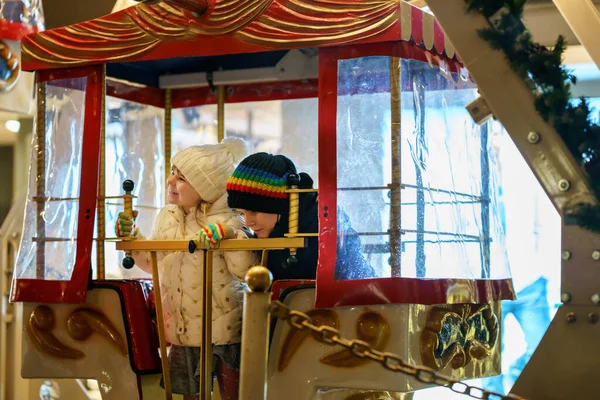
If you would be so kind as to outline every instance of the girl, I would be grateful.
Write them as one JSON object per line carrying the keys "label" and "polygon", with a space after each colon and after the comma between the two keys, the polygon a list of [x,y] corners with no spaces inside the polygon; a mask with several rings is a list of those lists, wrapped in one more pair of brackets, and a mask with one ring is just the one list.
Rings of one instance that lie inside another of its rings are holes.
{"label": "girl", "polygon": [[[159,212],[152,237],[155,240],[191,239],[200,237],[201,241],[214,243],[227,231],[227,237],[247,238],[243,230],[243,221],[240,215],[229,208],[227,203],[226,182],[239,160],[247,154],[245,142],[240,139],[228,138],[217,145],[193,146],[176,154],[172,160],[172,173],[167,181],[168,187],[167,205]],[[202,290],[203,280],[201,252],[157,252],[166,339],[170,344],[169,361],[173,392],[184,395],[185,400],[197,399],[199,391],[199,374],[200,348],[202,333]],[[217,375],[221,397],[225,399],[238,399],[242,304],[245,272],[258,262],[255,252],[215,252],[213,256],[212,309],[213,369]],[[117,225],[117,236],[128,236],[132,231],[136,234],[134,220],[126,218],[121,212]],[[137,266],[147,272],[151,272],[151,266],[147,255],[133,254]]]}

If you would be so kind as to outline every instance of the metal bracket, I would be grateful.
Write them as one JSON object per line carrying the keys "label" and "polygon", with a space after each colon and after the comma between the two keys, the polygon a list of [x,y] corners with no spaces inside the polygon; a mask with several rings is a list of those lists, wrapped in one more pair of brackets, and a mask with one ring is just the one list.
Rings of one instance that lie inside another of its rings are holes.
{"label": "metal bracket", "polygon": [[510,392],[528,399],[558,400],[571,399],[592,399],[598,396],[598,371],[600,367],[600,358],[596,356],[600,351],[600,342],[597,338],[600,334],[599,311],[598,307],[572,306],[561,306],[540,344]]}
{"label": "metal bracket", "polygon": [[478,98],[467,105],[466,108],[474,122],[480,125],[484,123],[492,117],[494,116],[486,100],[482,97],[478,97]]}
{"label": "metal bracket", "polygon": [[287,81],[316,79],[318,76],[318,54],[308,49],[292,49],[275,66],[271,67],[254,68],[233,70],[215,71],[210,73],[212,77],[212,86],[209,80],[209,73],[194,73],[174,75],[164,75],[159,77],[159,87],[165,89],[187,88],[226,85],[245,84],[261,82]]}

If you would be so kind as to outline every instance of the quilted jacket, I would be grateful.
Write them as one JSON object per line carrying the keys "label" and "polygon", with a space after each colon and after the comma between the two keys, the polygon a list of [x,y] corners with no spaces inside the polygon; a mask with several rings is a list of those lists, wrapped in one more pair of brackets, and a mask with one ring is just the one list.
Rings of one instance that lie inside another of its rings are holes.
{"label": "quilted jacket", "polygon": [[[202,305],[203,265],[202,252],[198,251],[193,254],[186,252],[158,252],[160,284],[166,338],[171,344],[189,346],[200,346],[202,337]],[[213,252],[212,312],[212,344],[222,344],[239,343],[241,338],[242,301],[245,288],[244,277],[248,269],[258,262],[255,252],[240,251],[236,252]],[[243,228],[243,221],[239,215],[227,206],[227,193],[205,210],[193,208],[187,216],[179,206],[169,205],[163,208],[158,215],[152,237],[156,240],[193,239],[202,227],[208,224],[218,222],[232,226],[237,229]]]}

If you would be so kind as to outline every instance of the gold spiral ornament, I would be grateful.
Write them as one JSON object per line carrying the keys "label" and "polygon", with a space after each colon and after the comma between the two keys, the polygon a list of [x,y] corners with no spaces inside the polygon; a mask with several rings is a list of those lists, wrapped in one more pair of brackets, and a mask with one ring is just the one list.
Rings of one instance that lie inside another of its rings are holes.
{"label": "gold spiral ornament", "polygon": [[20,65],[18,57],[12,52],[9,45],[4,41],[0,41],[0,59],[5,65],[5,71],[0,71],[0,93],[4,93],[13,89],[18,81],[20,74]]}

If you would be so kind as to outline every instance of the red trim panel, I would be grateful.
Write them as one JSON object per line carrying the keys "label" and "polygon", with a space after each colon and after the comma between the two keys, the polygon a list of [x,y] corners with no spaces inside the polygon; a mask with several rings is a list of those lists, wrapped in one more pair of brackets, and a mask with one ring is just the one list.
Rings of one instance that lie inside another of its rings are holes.
{"label": "red trim panel", "polygon": [[98,70],[99,66],[88,66],[86,67],[79,67],[59,69],[52,69],[40,71],[36,73],[36,82],[42,82],[56,80],[63,80],[86,77],[90,77],[94,72]]}
{"label": "red trim panel", "polygon": [[317,271],[317,301],[319,301],[320,292],[318,288],[321,281],[328,283],[334,281],[335,263],[337,252],[337,159],[337,144],[336,139],[338,68],[337,49],[321,49],[319,55],[319,84],[318,127],[319,133],[318,137],[319,187],[319,255]]}
{"label": "red trim panel", "polygon": [[9,21],[4,19],[0,21],[0,39],[14,41],[20,41],[24,36],[38,32],[38,28],[25,23]]}
{"label": "red trim panel", "polygon": [[[228,86],[226,92],[225,99],[225,103],[240,103],[254,101],[287,100],[309,98],[314,98],[318,96],[318,81],[315,79],[304,81],[282,81]],[[181,108],[205,105],[217,103],[217,94],[208,87],[198,87],[200,88],[180,89],[173,89],[173,108]]]}
{"label": "red trim panel", "polygon": [[423,12],[418,8],[415,7],[411,9],[411,37],[415,44],[421,45],[423,41]]}
{"label": "red trim panel", "polygon": [[420,61],[429,63],[431,65],[441,67],[450,72],[459,73],[465,70],[463,65],[459,61],[443,57],[407,41],[400,41],[396,42],[392,42],[374,43],[366,45],[357,45],[326,49],[320,49],[320,52],[326,52],[337,59],[344,59],[375,56],[391,56]]}
{"label": "red trim panel", "polygon": [[511,300],[516,298],[511,279],[489,280],[393,278],[387,278],[325,282],[320,281],[318,276],[316,308],[326,308],[338,306],[388,304],[400,303],[421,304],[427,305],[444,304],[449,302],[483,303],[500,300]]}
{"label": "red trim panel", "polygon": [[164,90],[158,88],[134,86],[126,83],[107,79],[106,95],[109,96],[140,104],[148,105],[161,108],[165,108],[165,99]]}

